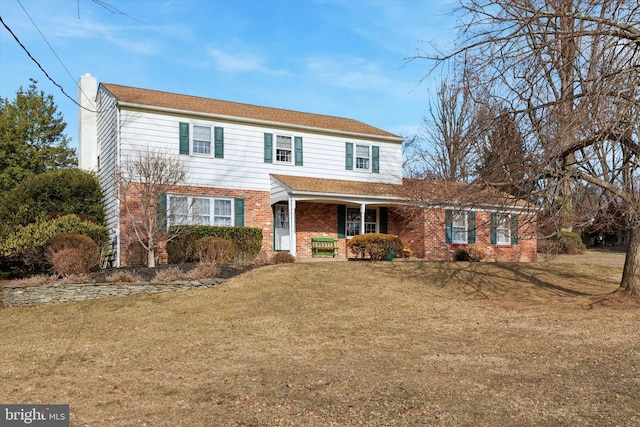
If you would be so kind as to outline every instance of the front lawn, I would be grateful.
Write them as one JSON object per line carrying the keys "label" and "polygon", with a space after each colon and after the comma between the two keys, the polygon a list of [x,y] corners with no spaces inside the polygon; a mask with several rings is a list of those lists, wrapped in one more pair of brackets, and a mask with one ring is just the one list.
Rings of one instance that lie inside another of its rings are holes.
{"label": "front lawn", "polygon": [[323,262],[274,265],[256,268],[211,289],[0,310],[0,380],[3,403],[69,403],[72,426],[416,426],[420,425],[519,426],[576,426],[639,425],[640,388],[640,302],[636,299],[602,296],[616,288],[622,272],[619,266],[556,263],[508,264],[388,262]]}

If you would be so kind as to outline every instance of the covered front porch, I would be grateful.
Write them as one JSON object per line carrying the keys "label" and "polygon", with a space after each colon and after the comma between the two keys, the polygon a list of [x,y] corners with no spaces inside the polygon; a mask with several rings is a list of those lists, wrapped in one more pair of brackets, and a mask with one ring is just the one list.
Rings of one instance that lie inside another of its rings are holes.
{"label": "covered front porch", "polygon": [[388,233],[390,220],[389,215],[389,208],[399,203],[397,194],[399,185],[391,184],[311,178],[293,176],[271,175],[271,203],[274,214],[274,222],[273,245],[274,251],[287,251],[297,257],[312,257],[312,238],[330,238],[337,242],[337,258],[348,259],[347,240],[355,235],[367,233]]}

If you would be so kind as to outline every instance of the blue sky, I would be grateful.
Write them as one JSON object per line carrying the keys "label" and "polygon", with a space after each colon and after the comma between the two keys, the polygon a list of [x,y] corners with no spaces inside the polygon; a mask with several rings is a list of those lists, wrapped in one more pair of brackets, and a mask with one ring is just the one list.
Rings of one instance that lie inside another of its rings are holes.
{"label": "blue sky", "polygon": [[[454,7],[452,0],[343,0],[252,0],[0,0],[0,16],[47,72],[72,98],[77,99],[77,80],[83,73],[92,73],[99,81],[273,107],[352,118],[403,136],[411,136],[421,124],[439,75],[432,75],[420,83],[430,65],[423,61],[404,62],[426,41],[447,48],[455,37],[455,20],[449,13]],[[37,79],[39,88],[52,95],[68,126],[66,132],[73,147],[77,146],[77,106],[56,87],[27,55],[4,27],[0,27],[0,97],[13,99],[20,86],[28,87],[30,78]],[[125,14],[109,11],[109,6]]]}

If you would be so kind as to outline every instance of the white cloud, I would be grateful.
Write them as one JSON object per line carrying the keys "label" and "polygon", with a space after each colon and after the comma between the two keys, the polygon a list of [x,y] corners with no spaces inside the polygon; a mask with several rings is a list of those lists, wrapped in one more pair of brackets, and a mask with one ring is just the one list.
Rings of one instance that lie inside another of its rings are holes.
{"label": "white cloud", "polygon": [[230,53],[214,47],[210,47],[207,51],[208,56],[214,61],[217,70],[228,73],[237,73],[254,72],[280,76],[289,74],[288,71],[281,69],[273,69],[268,67],[266,59],[260,55],[244,52]]}
{"label": "white cloud", "polygon": [[355,57],[346,57],[344,56],[338,57],[316,56],[307,59],[307,67],[310,73],[317,79],[321,80],[326,84],[358,90],[363,90],[377,92],[387,92],[396,85],[394,81],[386,76],[380,64],[376,62],[369,61],[363,58]]}

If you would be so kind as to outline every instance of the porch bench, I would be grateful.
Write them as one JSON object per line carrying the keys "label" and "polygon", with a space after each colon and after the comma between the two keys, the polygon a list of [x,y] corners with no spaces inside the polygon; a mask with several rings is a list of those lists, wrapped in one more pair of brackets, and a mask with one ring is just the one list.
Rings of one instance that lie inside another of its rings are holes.
{"label": "porch bench", "polygon": [[338,253],[338,241],[332,238],[326,237],[316,237],[311,239],[312,247],[312,257],[319,256],[330,256],[335,257]]}

